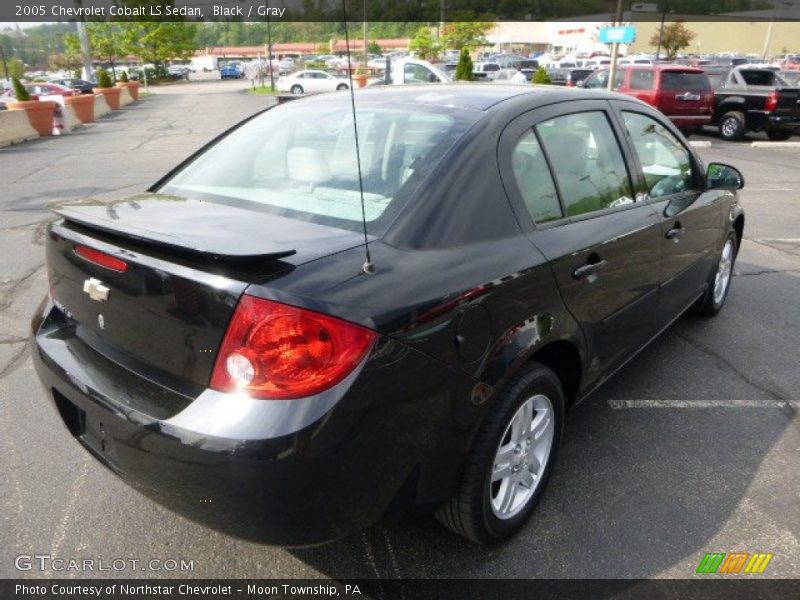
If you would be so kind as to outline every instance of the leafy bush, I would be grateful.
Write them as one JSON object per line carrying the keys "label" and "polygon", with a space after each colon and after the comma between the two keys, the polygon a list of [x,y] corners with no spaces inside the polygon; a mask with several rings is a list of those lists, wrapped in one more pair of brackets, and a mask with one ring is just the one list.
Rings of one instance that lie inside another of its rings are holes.
{"label": "leafy bush", "polygon": [[111,77],[107,70],[101,68],[97,72],[97,79],[99,88],[109,88],[113,86],[112,82]]}
{"label": "leafy bush", "polygon": [[30,94],[17,77],[13,77],[12,80],[13,87],[15,91],[15,96],[17,101],[22,102],[31,100]]}
{"label": "leafy bush", "polygon": [[546,69],[542,66],[535,71],[532,79],[532,83],[537,84],[551,84],[552,81]]}
{"label": "leafy bush", "polygon": [[129,78],[127,72],[123,70],[119,78],[119,81],[123,83],[127,83],[129,82]]}
{"label": "leafy bush", "polygon": [[456,80],[461,81],[474,81],[473,67],[473,63],[468,51],[466,49],[462,49],[456,69]]}
{"label": "leafy bush", "polygon": [[305,68],[312,70],[323,70],[327,68],[327,64],[323,61],[310,61],[305,63]]}

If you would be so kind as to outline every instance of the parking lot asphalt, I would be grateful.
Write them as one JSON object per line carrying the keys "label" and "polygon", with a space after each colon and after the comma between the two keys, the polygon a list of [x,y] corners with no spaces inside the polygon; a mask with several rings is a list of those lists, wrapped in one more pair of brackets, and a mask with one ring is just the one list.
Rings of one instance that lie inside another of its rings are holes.
{"label": "parking lot asphalt", "polygon": [[[706,551],[774,553],[764,577],[797,577],[800,572],[800,376],[797,345],[800,335],[800,147],[752,148],[749,141],[728,144],[712,136],[692,138],[712,144],[698,149],[704,160],[730,163],[741,169],[748,183],[742,195],[747,214],[745,237],[727,306],[715,320],[683,317],[600,390],[570,413],[557,471],[536,513],[519,537],[502,546],[486,550],[445,532],[431,517],[414,516],[317,548],[286,550],[237,540],[199,526],[139,495],[98,464],[69,437],[35,376],[26,343],[30,315],[47,290],[42,248],[48,201],[93,195],[108,196],[139,192],[212,137],[272,100],[242,93],[247,82],[201,82],[163,88],[147,99],[61,139],[44,139],[0,150],[0,437],[0,520],[5,543],[0,548],[0,576],[296,577],[691,578]],[[192,560],[192,571],[111,571],[99,572],[17,571],[14,557],[34,554],[65,558]]]}

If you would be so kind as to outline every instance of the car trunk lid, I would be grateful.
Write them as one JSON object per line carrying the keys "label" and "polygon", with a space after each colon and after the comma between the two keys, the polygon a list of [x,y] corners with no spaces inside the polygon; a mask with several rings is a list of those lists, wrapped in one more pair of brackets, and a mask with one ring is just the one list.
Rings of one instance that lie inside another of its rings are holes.
{"label": "car trunk lid", "polygon": [[298,264],[346,249],[364,242],[356,233],[264,213],[205,202],[167,198],[149,194],[118,201],[107,202],[92,200],[54,206],[54,211],[65,219],[51,224],[47,241],[48,272],[53,299],[74,325],[76,335],[106,357],[152,381],[189,396],[195,396],[208,385],[216,354],[239,298],[251,283],[265,284],[294,269]]}

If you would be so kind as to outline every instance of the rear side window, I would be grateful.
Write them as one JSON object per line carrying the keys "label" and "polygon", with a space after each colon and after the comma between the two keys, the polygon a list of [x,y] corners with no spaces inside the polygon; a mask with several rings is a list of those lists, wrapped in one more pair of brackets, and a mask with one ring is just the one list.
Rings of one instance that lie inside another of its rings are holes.
{"label": "rear side window", "polygon": [[777,76],[773,71],[767,70],[742,70],[738,72],[747,85],[764,86],[772,86],[777,85]]}
{"label": "rear side window", "polygon": [[512,163],[515,180],[519,188],[526,207],[535,222],[541,223],[561,218],[563,216],[555,187],[543,153],[536,137],[532,130],[525,133],[519,140],[512,153]]}
{"label": "rear side window", "polygon": [[623,111],[623,121],[632,140],[646,179],[649,197],[658,198],[690,190],[693,186],[692,161],[689,153],[673,134],[657,121],[643,114]]}
{"label": "rear side window", "polygon": [[654,71],[645,69],[635,69],[631,71],[630,84],[630,88],[636,90],[648,90],[653,89],[655,77]]}
{"label": "rear side window", "polygon": [[628,204],[633,202],[629,177],[618,141],[604,112],[594,111],[563,116],[538,124],[536,128],[554,171],[567,216],[577,216]]}
{"label": "rear side window", "polygon": [[704,73],[672,71],[663,71],[661,77],[661,89],[671,91],[708,91],[712,88],[708,78]]}

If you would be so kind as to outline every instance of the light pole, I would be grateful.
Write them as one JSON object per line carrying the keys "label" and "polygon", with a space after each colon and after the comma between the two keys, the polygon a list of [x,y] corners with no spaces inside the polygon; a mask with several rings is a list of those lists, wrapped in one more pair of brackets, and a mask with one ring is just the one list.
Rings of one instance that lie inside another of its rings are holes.
{"label": "light pole", "polygon": [[[76,23],[78,36],[80,44],[83,63],[83,79],[87,81],[92,81],[92,66],[91,51],[85,23],[81,12],[81,17]],[[82,0],[74,0],[78,8],[82,10]]]}
{"label": "light pole", "polygon": [[273,66],[272,57],[272,47],[271,24],[269,5],[269,0],[265,0],[265,4],[267,16],[267,26],[268,48],[268,64],[270,80],[270,89],[273,94],[275,91],[275,87]]}
{"label": "light pole", "polygon": [[660,24],[658,43],[655,58],[657,64],[659,57],[663,39],[664,28],[665,20],[665,16],[668,10],[669,0],[664,0],[661,17]]}
{"label": "light pole", "polygon": [[[614,80],[616,79],[617,67],[617,62],[619,54],[619,43],[615,42],[612,47],[612,52],[607,89],[610,91],[614,89]],[[618,0],[615,21],[614,25],[617,26],[622,22],[622,0]]]}

